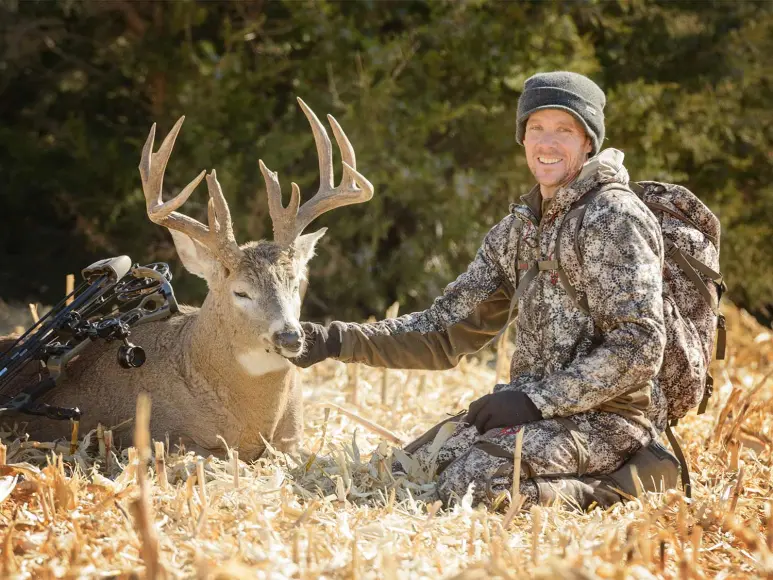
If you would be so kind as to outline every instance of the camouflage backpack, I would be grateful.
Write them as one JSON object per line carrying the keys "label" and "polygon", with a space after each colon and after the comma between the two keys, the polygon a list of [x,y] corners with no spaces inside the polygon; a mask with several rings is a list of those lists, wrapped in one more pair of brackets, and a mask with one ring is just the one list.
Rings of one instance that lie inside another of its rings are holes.
{"label": "camouflage backpack", "polygon": [[[699,406],[698,413],[703,413],[713,389],[713,380],[708,370],[715,344],[715,330],[718,330],[716,344],[718,360],[724,358],[725,344],[725,320],[719,311],[719,302],[725,287],[719,268],[720,223],[718,219],[692,192],[681,186],[649,181],[628,184],[633,191],[657,217],[662,231],[665,253],[663,296],[664,316],[667,338],[664,358],[658,378],[668,406],[668,419],[673,425],[693,407]],[[563,223],[568,225],[576,215],[574,232],[565,237],[563,224],[558,237],[555,259],[559,262],[559,278],[565,290],[583,311],[588,312],[587,297],[578,294],[560,266],[561,244],[573,240],[578,258],[582,264],[578,234],[588,204],[601,193],[623,187],[610,185],[589,193],[575,203]],[[673,436],[668,429],[669,440]]]}

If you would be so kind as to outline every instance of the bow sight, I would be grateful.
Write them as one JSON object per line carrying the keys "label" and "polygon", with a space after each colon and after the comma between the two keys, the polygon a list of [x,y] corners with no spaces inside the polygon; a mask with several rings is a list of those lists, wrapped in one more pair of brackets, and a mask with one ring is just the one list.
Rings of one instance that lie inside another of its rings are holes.
{"label": "bow sight", "polygon": [[[56,419],[77,419],[82,414],[78,408],[57,407],[37,402],[40,397],[54,388],[64,376],[66,365],[90,344],[97,341],[121,341],[117,355],[118,364],[127,369],[140,367],[146,360],[145,350],[129,341],[130,329],[137,325],[166,318],[177,312],[178,308],[171,283],[172,276],[167,263],[155,263],[144,266],[132,265],[129,256],[120,256],[95,262],[82,271],[84,282],[23,334],[0,358],[0,412],[13,411]],[[31,385],[20,385],[13,381],[25,366],[32,361],[40,361],[45,367],[49,376]]]}

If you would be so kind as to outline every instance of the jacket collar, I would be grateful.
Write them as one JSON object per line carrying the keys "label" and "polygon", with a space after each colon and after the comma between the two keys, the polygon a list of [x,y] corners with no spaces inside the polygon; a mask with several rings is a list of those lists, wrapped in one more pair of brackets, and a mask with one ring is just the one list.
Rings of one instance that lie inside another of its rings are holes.
{"label": "jacket collar", "polygon": [[531,211],[539,222],[541,218],[541,204],[542,198],[539,184],[536,184],[528,193],[520,197],[520,199]]}

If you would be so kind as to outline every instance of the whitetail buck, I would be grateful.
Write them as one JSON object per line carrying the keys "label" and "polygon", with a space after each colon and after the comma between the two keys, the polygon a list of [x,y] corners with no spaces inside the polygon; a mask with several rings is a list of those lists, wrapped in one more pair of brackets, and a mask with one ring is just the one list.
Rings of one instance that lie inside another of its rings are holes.
{"label": "whitetail buck", "polygon": [[[343,159],[343,177],[339,187],[334,187],[332,148],[327,132],[313,112],[298,98],[311,125],[319,158],[320,188],[312,199],[300,206],[300,190],[294,182],[289,206],[283,207],[278,177],[259,161],[267,189],[275,241],[250,242],[239,247],[235,240],[230,213],[214,170],[206,177],[209,194],[207,226],[177,211],[205,176],[203,171],[174,198],[164,203],[162,196],[164,172],[183,119],[177,122],[154,154],[155,124],[144,146],[139,167],[150,220],[169,229],[183,265],[190,272],[205,279],[210,291],[200,308],[182,307],[180,313],[166,320],[139,325],[132,332],[132,340],[144,347],[148,361],[138,369],[124,370],[115,363],[115,345],[95,344],[68,366],[65,380],[43,400],[51,405],[79,406],[83,413],[80,430],[95,428],[96,424],[115,425],[133,417],[138,393],[148,391],[152,398],[151,434],[154,439],[182,443],[200,453],[222,453],[223,447],[217,436],[240,449],[241,457],[252,458],[264,451],[263,437],[281,450],[292,451],[302,438],[302,396],[295,368],[285,358],[299,355],[303,346],[303,332],[299,322],[301,299],[298,286],[306,278],[307,265],[325,229],[301,236],[304,229],[318,216],[337,207],[367,201],[373,196],[373,186],[356,169],[355,152],[336,120],[328,116]],[[66,423],[33,418],[27,430],[37,440],[70,434]]]}

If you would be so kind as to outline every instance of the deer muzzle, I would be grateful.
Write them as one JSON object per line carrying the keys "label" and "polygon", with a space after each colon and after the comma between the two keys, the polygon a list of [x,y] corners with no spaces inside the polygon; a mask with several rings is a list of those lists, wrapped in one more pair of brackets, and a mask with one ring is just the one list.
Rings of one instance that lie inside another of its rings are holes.
{"label": "deer muzzle", "polygon": [[303,348],[304,336],[303,330],[299,327],[295,328],[284,328],[276,332],[272,336],[272,342],[277,349],[281,350],[283,355],[297,356]]}

